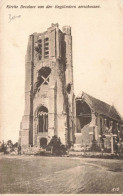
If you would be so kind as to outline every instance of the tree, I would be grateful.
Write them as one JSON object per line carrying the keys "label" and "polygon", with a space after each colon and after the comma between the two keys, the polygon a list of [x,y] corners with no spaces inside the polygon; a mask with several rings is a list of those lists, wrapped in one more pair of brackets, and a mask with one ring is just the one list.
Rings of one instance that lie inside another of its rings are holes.
{"label": "tree", "polygon": [[6,144],[7,150],[6,148],[7,153],[9,153],[13,151],[13,144],[11,140],[8,140]]}
{"label": "tree", "polygon": [[5,141],[1,142],[0,143],[0,152],[2,152],[6,153],[6,146],[4,142]]}
{"label": "tree", "polygon": [[13,144],[13,148],[17,148],[18,146],[18,142],[17,142]]}

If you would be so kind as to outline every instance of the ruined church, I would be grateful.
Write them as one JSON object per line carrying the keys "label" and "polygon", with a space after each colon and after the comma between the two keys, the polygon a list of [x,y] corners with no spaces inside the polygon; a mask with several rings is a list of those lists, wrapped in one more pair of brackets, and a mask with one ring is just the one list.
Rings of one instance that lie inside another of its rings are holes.
{"label": "ruined church", "polygon": [[72,44],[71,27],[65,25],[60,31],[58,24],[52,24],[44,33],[34,33],[29,36],[27,51],[25,62],[25,109],[21,124],[19,135],[19,142],[22,148],[25,148],[31,146],[41,147],[47,145],[53,136],[56,135],[65,146],[69,147],[75,143],[78,144],[91,146],[94,140],[100,148],[103,144],[103,147],[109,149],[119,142],[119,143],[123,143],[123,122],[121,117],[115,108],[83,92],[75,98],[74,91],[73,75],[72,52]]}
{"label": "ruined church", "polygon": [[25,109],[21,124],[20,137],[20,142],[21,146],[26,147],[30,145],[33,146],[39,146],[46,145],[51,139],[55,135],[60,138],[62,143],[67,146],[71,145],[74,141],[75,121],[75,103],[73,81],[72,49],[72,42],[71,29],[68,25],[63,27],[62,32],[59,28],[58,24],[52,24],[52,26],[42,33],[35,33],[29,36],[26,58],[25,67],[26,76],[25,85]]}

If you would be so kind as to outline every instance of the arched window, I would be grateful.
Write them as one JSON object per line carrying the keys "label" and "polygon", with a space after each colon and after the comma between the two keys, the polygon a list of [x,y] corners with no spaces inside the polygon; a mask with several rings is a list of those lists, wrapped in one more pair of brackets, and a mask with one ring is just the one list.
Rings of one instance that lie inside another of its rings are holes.
{"label": "arched window", "polygon": [[48,109],[46,107],[42,106],[41,106],[38,111],[38,132],[48,132]]}
{"label": "arched window", "polygon": [[37,80],[35,84],[34,85],[34,95],[36,93],[40,85],[48,85],[49,83],[50,76],[51,70],[49,67],[42,67],[38,72]]}
{"label": "arched window", "polygon": [[49,81],[49,77],[51,72],[51,69],[48,67],[43,67],[39,70],[38,74],[38,78],[40,82],[40,84],[48,85]]}

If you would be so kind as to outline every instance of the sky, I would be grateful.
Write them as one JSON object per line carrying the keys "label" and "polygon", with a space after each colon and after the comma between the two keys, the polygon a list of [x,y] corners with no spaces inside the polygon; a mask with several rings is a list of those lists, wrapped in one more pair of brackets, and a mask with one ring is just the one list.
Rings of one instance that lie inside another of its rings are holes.
{"label": "sky", "polygon": [[[25,72],[25,57],[28,39],[29,35],[35,32],[44,32],[47,28],[51,26],[51,23],[58,23],[61,30],[63,26],[68,25],[72,27],[72,40],[73,62],[74,91],[76,96],[81,90],[116,107],[116,108],[123,117],[123,4],[122,0],[77,0],[79,1],[65,0],[61,1],[41,0],[42,1],[32,0],[25,1],[23,0],[19,0],[5,1],[5,0],[0,3],[1,14],[0,19],[0,55],[0,90],[1,94],[0,99],[0,140],[6,140],[10,139],[14,142],[18,141],[21,120],[24,113],[24,100]],[[56,5],[76,5],[76,7],[80,5],[100,5],[100,8],[70,8],[59,9],[53,7]],[[26,6],[30,5],[35,6],[43,6],[50,5],[54,8],[46,8],[40,9],[36,7],[35,9],[27,8],[19,8],[22,5]],[[7,5],[18,6],[18,8],[5,8]],[[10,21],[13,16],[14,19]]]}

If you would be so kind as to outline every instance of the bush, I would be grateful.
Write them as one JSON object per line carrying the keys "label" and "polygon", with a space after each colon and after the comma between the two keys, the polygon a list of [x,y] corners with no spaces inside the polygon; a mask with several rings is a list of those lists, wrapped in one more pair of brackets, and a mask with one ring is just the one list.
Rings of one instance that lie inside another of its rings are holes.
{"label": "bush", "polygon": [[56,155],[57,156],[65,155],[67,150],[65,146],[61,143],[60,138],[59,138],[55,135],[54,135],[51,140],[47,147],[47,148],[51,148],[52,154]]}

